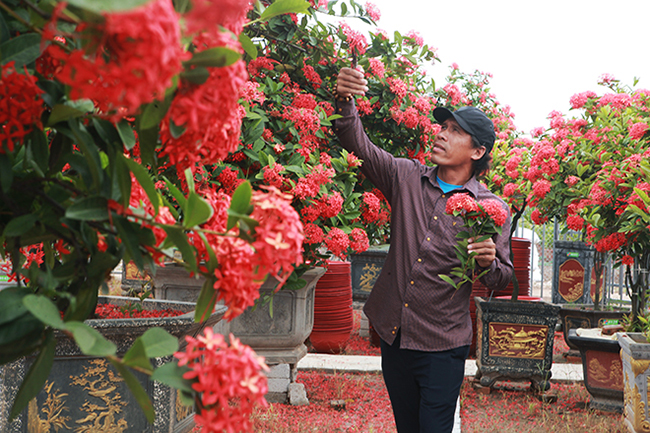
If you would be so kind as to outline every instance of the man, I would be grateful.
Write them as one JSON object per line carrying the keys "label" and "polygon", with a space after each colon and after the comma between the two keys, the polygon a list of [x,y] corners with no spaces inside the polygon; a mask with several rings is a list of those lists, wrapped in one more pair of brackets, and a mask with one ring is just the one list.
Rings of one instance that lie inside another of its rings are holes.
{"label": "man", "polygon": [[[391,205],[391,247],[382,271],[364,307],[364,311],[381,338],[382,368],[399,433],[452,432],[456,403],[464,375],[464,365],[472,339],[472,331],[469,305],[472,288],[466,284],[457,291],[439,278],[439,274],[449,275],[452,268],[460,265],[453,249],[459,240],[454,236],[462,229],[462,220],[445,213],[446,200],[456,192],[467,192],[479,200],[490,198],[500,200],[478,182],[476,176],[488,168],[490,152],[496,139],[493,124],[482,111],[474,107],[464,107],[454,112],[438,106],[432,113],[442,128],[434,142],[432,159],[438,166],[430,167],[413,160],[395,157],[372,144],[365,133],[351,95],[364,95],[368,88],[362,72],[349,68],[342,68],[338,76],[336,93],[337,113],[344,117],[335,121],[334,129],[343,147],[353,152],[364,161],[360,170],[384,195]],[[470,242],[468,249],[475,252],[479,271],[490,269],[480,280],[490,289],[499,290],[505,287],[511,279],[513,268],[509,258],[509,243],[510,217],[503,227],[503,234],[483,242]]]}

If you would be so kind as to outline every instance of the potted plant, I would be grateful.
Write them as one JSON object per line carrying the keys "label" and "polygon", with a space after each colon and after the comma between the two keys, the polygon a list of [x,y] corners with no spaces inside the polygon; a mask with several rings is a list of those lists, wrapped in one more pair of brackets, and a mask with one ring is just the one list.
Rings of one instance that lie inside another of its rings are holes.
{"label": "potted plant", "polygon": [[[591,164],[599,169],[592,176],[592,184],[586,191],[577,208],[576,220],[583,221],[587,244],[593,246],[596,256],[610,255],[616,269],[626,268],[626,284],[631,303],[630,329],[638,328],[641,322],[639,318],[645,311],[645,290],[643,277],[635,281],[637,273],[643,274],[646,247],[648,239],[647,228],[643,223],[646,214],[645,193],[647,177],[643,170],[646,150],[645,97],[643,91],[636,91],[612,82],[611,86],[616,92],[600,96],[590,95],[582,100],[586,114],[585,134],[600,144],[593,149],[595,161]],[[590,405],[600,409],[621,411],[623,407],[624,378],[616,342],[608,338],[599,339],[594,336],[584,336],[574,330],[568,330],[568,340],[570,344],[580,349],[586,386],[592,395]],[[595,319],[580,326],[584,328],[597,328]],[[614,100],[629,100],[631,104],[620,104]],[[636,260],[640,270],[630,271]],[[623,317],[623,311],[607,313]]]}
{"label": "potted plant", "polygon": [[[21,422],[10,422],[26,412],[39,413],[40,407],[31,408],[32,403],[56,405],[60,396],[49,375],[58,354],[57,337],[62,334],[71,338],[85,356],[103,358],[130,389],[147,420],[136,428],[150,432],[157,413],[144,389],[156,381],[180,389],[176,400],[197,407],[196,421],[212,432],[210,418],[227,426],[244,418],[268,388],[261,372],[266,366],[247,348],[235,340],[230,344],[207,327],[199,339],[190,338],[184,351],[179,351],[178,338],[161,331],[152,338],[145,333],[124,353],[85,320],[91,318],[107,276],[120,261],[134,262],[140,271],[151,270],[178,249],[187,269],[206,278],[192,316],[204,326],[216,309],[229,319],[237,316],[259,296],[258,287],[268,274],[285,281],[301,261],[302,226],[288,196],[274,189],[258,191],[245,181],[228,197],[198,182],[202,164],[219,162],[239,146],[239,90],[247,79],[241,45],[236,39],[247,21],[248,3],[244,2],[224,11],[219,2],[197,0],[175,5],[170,0],[136,1],[124,3],[94,2],[7,5],[0,2],[3,45],[1,75],[3,102],[0,112],[0,206],[1,254],[7,258],[14,285],[0,291],[0,364],[6,365],[28,356],[31,365],[0,422],[3,431],[21,429]],[[224,373],[234,381],[229,388],[202,388],[201,359],[218,359],[229,356],[230,362],[217,362],[209,377]],[[264,21],[287,12],[307,12],[309,3],[280,0],[267,7],[258,5],[259,20]],[[175,353],[180,362],[153,366],[148,358],[168,358]],[[236,404],[215,406],[214,393]],[[173,165],[181,176],[165,177],[163,169]],[[226,310],[216,306],[218,298],[224,301]]]}

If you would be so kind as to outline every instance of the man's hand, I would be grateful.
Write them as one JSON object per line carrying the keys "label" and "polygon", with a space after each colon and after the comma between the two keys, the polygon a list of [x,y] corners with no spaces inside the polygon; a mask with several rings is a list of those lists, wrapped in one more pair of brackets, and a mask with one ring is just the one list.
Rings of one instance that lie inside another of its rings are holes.
{"label": "man's hand", "polygon": [[353,95],[364,95],[367,90],[368,92],[367,82],[364,78],[364,75],[362,71],[345,67],[340,70],[337,79],[337,86],[336,88],[338,95],[344,98]]}
{"label": "man's hand", "polygon": [[468,241],[468,253],[474,252],[478,255],[475,256],[476,263],[480,266],[484,268],[488,268],[496,258],[496,246],[494,242],[491,238],[487,240],[482,242],[476,242],[475,244],[471,238]]}

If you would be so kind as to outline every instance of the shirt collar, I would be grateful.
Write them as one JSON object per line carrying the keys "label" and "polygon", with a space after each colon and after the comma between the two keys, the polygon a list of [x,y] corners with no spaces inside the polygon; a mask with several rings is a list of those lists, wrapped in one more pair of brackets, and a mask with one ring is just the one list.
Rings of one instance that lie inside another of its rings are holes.
{"label": "shirt collar", "polygon": [[[453,191],[459,192],[466,191],[470,193],[474,198],[478,197],[478,192],[480,184],[474,175],[472,178],[460,188]],[[421,174],[422,177],[428,177],[431,184],[440,189],[437,179],[438,166],[437,166],[429,170],[427,170]]]}

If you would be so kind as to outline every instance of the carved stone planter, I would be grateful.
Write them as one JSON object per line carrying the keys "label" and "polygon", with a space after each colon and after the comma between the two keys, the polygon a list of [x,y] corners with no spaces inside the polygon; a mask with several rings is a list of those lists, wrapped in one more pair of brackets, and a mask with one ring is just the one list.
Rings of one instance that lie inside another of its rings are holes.
{"label": "carved stone planter", "polygon": [[[192,408],[181,404],[176,390],[151,380],[145,375],[135,372],[152,402],[156,413],[155,424],[149,424],[132,394],[123,380],[106,360],[83,355],[73,341],[63,334],[58,334],[55,361],[44,388],[16,420],[8,424],[8,414],[19,386],[33,359],[25,358],[6,365],[0,368],[0,431],[7,433],[73,432],[78,433],[94,432],[145,433],[155,433],[164,432],[183,433],[191,431],[194,425]],[[199,324],[194,322],[195,304],[169,301],[144,300],[143,309],[153,310],[170,308],[185,311],[181,316],[163,318],[88,320],[87,324],[94,327],[118,347],[118,356],[123,355],[137,338],[152,327],[161,327],[179,339],[182,346],[185,334],[195,336],[206,326],[214,326],[224,315],[226,308],[219,306],[206,322]],[[137,298],[101,296],[99,303],[123,304],[129,301],[140,302]],[[158,367],[171,360],[171,357],[154,359],[154,367]]]}
{"label": "carved stone planter", "polygon": [[624,388],[624,399],[625,403],[624,412],[625,418],[624,422],[629,432],[638,433],[650,431],[650,415],[648,403],[648,397],[650,374],[650,346],[643,335],[639,333],[617,333],[618,341],[621,348],[621,358],[623,366]]}
{"label": "carved stone planter", "polygon": [[606,411],[623,413],[623,374],[619,344],[616,339],[600,338],[593,335],[577,335],[577,329],[571,329],[568,334],[568,341],[579,348],[582,361],[584,384],[591,396],[589,403],[589,408]]}
{"label": "carved stone planter", "polygon": [[536,390],[545,391],[550,388],[551,369],[555,328],[557,321],[559,307],[542,301],[515,301],[495,299],[489,301],[476,296],[475,301],[477,308],[477,354],[476,358],[477,370],[476,376],[482,386],[491,387],[497,380],[529,380]]}

